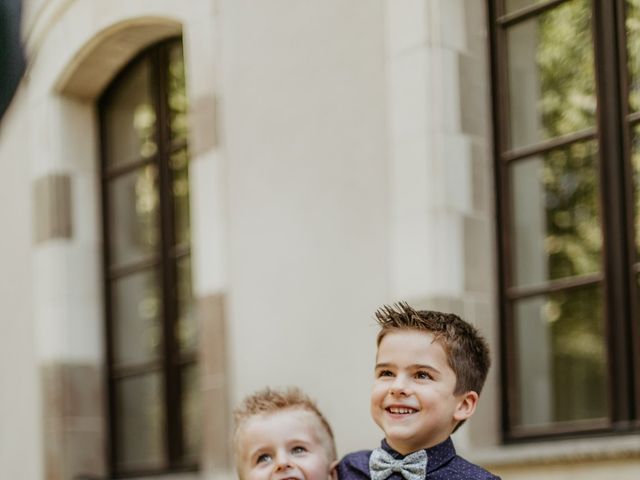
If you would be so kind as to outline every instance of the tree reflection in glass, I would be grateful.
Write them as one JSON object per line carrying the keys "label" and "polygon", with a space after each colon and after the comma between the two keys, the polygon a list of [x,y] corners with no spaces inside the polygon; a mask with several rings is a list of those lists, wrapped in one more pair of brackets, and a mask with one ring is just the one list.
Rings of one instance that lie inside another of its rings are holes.
{"label": "tree reflection in glass", "polygon": [[185,75],[182,45],[178,44],[172,47],[169,53],[168,82],[168,103],[170,111],[170,126],[172,141],[186,141],[188,128],[187,113],[188,105],[185,84]]}
{"label": "tree reflection in glass", "polygon": [[163,437],[165,414],[161,399],[162,379],[158,373],[144,375],[123,379],[116,387],[115,397],[118,414],[117,430],[118,434],[116,455],[118,464],[122,467],[130,469],[150,469],[162,467],[164,462]]}
{"label": "tree reflection in glass", "polygon": [[151,158],[157,151],[156,136],[156,113],[153,106],[150,66],[148,60],[144,60],[131,67],[129,74],[119,79],[110,96],[104,114],[106,142],[104,142],[107,162],[109,168],[118,167],[145,158]]}
{"label": "tree reflection in glass", "polygon": [[538,142],[595,126],[596,101],[590,1],[586,0],[571,0],[534,18],[516,25],[508,30],[507,38],[508,58],[511,148],[533,145]]}
{"label": "tree reflection in glass", "polygon": [[505,0],[505,9],[506,13],[511,13],[520,9],[528,7],[537,4],[545,2],[549,0]]}
{"label": "tree reflection in glass", "polygon": [[199,333],[193,305],[193,297],[191,281],[191,266],[190,255],[180,259],[177,263],[177,308],[178,312],[177,327],[177,335],[179,347],[182,352],[196,352]]}
{"label": "tree reflection in glass", "polygon": [[172,186],[171,193],[174,206],[174,219],[175,241],[176,245],[186,244],[190,244],[190,232],[189,177],[189,156],[186,148],[182,148],[170,156],[169,161],[172,179]]}
{"label": "tree reflection in glass", "polygon": [[606,390],[607,386],[606,361],[602,312],[602,293],[600,287],[594,286],[525,299],[518,302],[515,309],[515,323],[520,403],[520,413],[519,424],[532,427],[544,427],[556,422],[562,422],[604,418],[607,413]]}
{"label": "tree reflection in glass", "polygon": [[633,130],[631,154],[631,163],[633,171],[634,189],[635,194],[634,211],[635,234],[636,252],[637,256],[640,257],[640,125],[636,125]]}
{"label": "tree reflection in glass", "polygon": [[182,414],[184,429],[184,446],[186,459],[193,461],[197,461],[199,457],[202,433],[201,422],[202,422],[201,407],[200,382],[200,367],[196,364],[192,364],[182,369],[182,394],[183,398],[182,407]]}
{"label": "tree reflection in glass", "polygon": [[[579,288],[569,288],[549,294],[515,300],[513,308],[518,365],[519,425],[538,426],[559,422],[604,418],[607,414],[606,381],[606,347],[603,329],[603,305],[601,287],[596,278],[591,286]],[[597,141],[589,140],[576,142],[509,164],[513,205],[511,223],[514,254],[513,263],[515,284],[547,286],[552,282],[602,271],[602,232],[599,208],[600,201]],[[587,0],[570,0],[508,30],[508,53],[511,148],[536,145],[543,141],[595,127],[596,107],[591,2]]]}
{"label": "tree reflection in glass", "polygon": [[640,0],[626,0],[625,20],[626,34],[627,56],[628,79],[629,91],[629,109],[633,112],[640,110]]}
{"label": "tree reflection in glass", "polygon": [[573,143],[565,148],[553,150],[546,154],[515,162],[511,168],[513,200],[512,234],[514,245],[514,272],[515,284],[519,286],[541,284],[549,281],[601,271],[601,255],[602,239],[599,210],[597,159],[597,147],[595,141]]}
{"label": "tree reflection in glass", "polygon": [[128,275],[114,281],[112,290],[113,302],[114,362],[119,365],[134,365],[144,363],[159,358],[162,345],[161,326],[162,305],[160,291],[159,273],[155,268]]}
{"label": "tree reflection in glass", "polygon": [[150,164],[127,174],[119,176],[108,185],[110,207],[111,241],[111,262],[118,265],[139,260],[145,257],[158,254],[160,240],[159,217],[159,210],[158,171],[156,166]]}

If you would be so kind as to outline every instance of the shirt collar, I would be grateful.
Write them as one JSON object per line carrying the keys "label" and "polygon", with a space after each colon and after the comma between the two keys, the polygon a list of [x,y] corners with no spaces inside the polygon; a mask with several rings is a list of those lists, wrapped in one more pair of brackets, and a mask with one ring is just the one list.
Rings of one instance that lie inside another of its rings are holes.
{"label": "shirt collar", "polygon": [[[434,471],[452,459],[456,454],[455,448],[450,437],[449,436],[446,440],[432,447],[425,449],[428,458],[427,467],[427,473]],[[381,448],[391,454],[394,458],[399,459],[405,456],[396,451],[387,443],[386,439],[383,439],[381,443]]]}

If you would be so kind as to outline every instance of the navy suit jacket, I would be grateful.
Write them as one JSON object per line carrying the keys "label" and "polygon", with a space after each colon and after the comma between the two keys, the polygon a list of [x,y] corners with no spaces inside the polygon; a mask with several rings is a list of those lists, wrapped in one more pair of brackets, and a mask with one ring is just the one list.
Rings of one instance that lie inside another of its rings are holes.
{"label": "navy suit jacket", "polygon": [[[490,480],[500,479],[496,476],[476,465],[469,462],[457,455],[452,440],[449,438],[443,442],[433,447],[426,449],[427,459],[426,480],[465,480],[469,479]],[[371,451],[363,450],[346,455],[340,462],[338,466],[338,474],[339,480],[370,480],[369,463]],[[383,440],[380,446],[397,459],[405,457],[394,450]],[[393,473],[387,480],[404,480],[400,473]]]}

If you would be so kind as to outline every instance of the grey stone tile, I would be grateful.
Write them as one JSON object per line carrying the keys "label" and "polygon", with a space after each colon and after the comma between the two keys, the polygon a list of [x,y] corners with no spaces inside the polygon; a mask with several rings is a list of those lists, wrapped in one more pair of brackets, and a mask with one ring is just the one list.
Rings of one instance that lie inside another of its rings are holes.
{"label": "grey stone tile", "polygon": [[39,244],[54,239],[68,239],[72,238],[71,181],[69,175],[59,174],[50,174],[36,180],[34,184],[34,221],[35,243]]}
{"label": "grey stone tile", "polygon": [[198,155],[205,153],[217,147],[219,142],[219,127],[218,102],[216,97],[212,96],[204,96],[197,99],[190,107],[190,149],[192,157],[196,160]]}
{"label": "grey stone tile", "polygon": [[461,126],[463,132],[469,134],[487,138],[491,131],[490,127],[491,123],[489,93],[489,77],[485,56],[478,57],[463,53],[458,55],[459,85],[460,92]]}
{"label": "grey stone tile", "polygon": [[204,471],[212,471],[228,468],[231,464],[230,438],[231,432],[231,411],[229,403],[229,393],[226,354],[226,336],[224,304],[224,295],[210,295],[197,299],[198,314],[201,324],[200,352],[202,379],[202,416],[203,420],[202,443],[202,467]]}
{"label": "grey stone tile", "polygon": [[467,216],[464,221],[464,254],[465,276],[465,291],[486,293],[492,290],[494,270],[493,259],[494,259],[491,226],[487,220],[482,218]]}
{"label": "grey stone tile", "polygon": [[473,140],[471,146],[471,170],[472,198],[473,212],[477,214],[483,214],[492,217],[494,212],[494,203],[495,197],[493,187],[494,186],[493,175],[494,167],[489,145],[484,140]]}
{"label": "grey stone tile", "polygon": [[106,441],[105,430],[106,420],[103,402],[102,371],[96,365],[54,363],[43,366],[41,372],[44,426],[45,460],[44,470],[46,480],[61,480],[72,479],[81,474],[89,474],[102,477],[106,472],[105,445]]}

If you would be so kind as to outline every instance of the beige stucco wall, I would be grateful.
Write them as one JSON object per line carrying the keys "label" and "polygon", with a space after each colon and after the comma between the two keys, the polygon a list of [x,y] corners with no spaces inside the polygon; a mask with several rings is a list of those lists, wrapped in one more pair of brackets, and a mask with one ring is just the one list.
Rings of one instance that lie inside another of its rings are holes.
{"label": "beige stucco wall", "polygon": [[0,263],[2,270],[0,277],[0,304],[2,308],[0,327],[2,331],[0,345],[0,424],[0,469],[4,478],[41,479],[43,470],[43,446],[40,441],[41,437],[38,366],[36,355],[32,305],[33,282],[31,252],[31,235],[32,231],[31,212],[31,192],[29,188],[29,164],[24,157],[24,143],[9,139],[19,139],[28,127],[27,117],[23,102],[18,101],[13,104],[10,114],[11,120],[0,126],[0,168],[3,172],[0,193],[0,218],[2,233],[0,243]]}
{"label": "beige stucco wall", "polygon": [[[194,287],[206,332],[224,332],[225,349],[202,379],[204,399],[227,399],[223,414],[246,393],[265,385],[300,385],[317,399],[334,426],[340,453],[377,445],[380,435],[367,414],[376,329],[371,314],[380,304],[405,298],[420,306],[456,311],[482,328],[498,353],[493,262],[493,205],[487,50],[483,0],[190,0],[27,0],[25,21],[30,67],[16,102],[0,130],[0,164],[4,172],[0,218],[7,223],[0,246],[0,302],[4,309],[0,364],[0,400],[0,470],[10,478],[43,479],[46,458],[40,368],[90,365],[96,381],[103,355],[95,98],[114,73],[145,44],[173,33],[183,32],[191,115]],[[460,450],[508,479],[615,476],[624,479],[638,473],[639,436],[582,443],[572,440],[502,447],[499,440],[498,366],[489,378],[478,414],[455,437]],[[36,204],[34,189],[41,184],[64,190],[52,199],[69,198],[69,231],[52,226],[37,243],[32,224],[42,228],[42,205]],[[68,430],[52,432],[63,436],[84,428],[98,447],[103,436],[99,404],[85,417],[66,418]],[[168,478],[228,478],[234,475],[217,456],[205,457],[205,473]],[[207,338],[203,349],[219,348]]]}
{"label": "beige stucco wall", "polygon": [[223,20],[224,126],[229,177],[229,320],[234,400],[261,386],[297,384],[316,397],[334,426],[341,453],[369,444],[378,437],[368,416],[368,394],[373,362],[372,311],[387,299],[389,279],[388,248],[389,195],[387,181],[387,148],[385,91],[384,21],[381,1],[230,1],[220,2]]}

